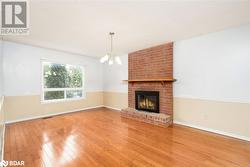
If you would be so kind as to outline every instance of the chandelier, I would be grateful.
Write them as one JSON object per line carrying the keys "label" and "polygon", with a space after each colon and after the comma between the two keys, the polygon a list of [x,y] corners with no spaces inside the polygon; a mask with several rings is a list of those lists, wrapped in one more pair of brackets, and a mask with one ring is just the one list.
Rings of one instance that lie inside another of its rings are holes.
{"label": "chandelier", "polygon": [[109,34],[111,39],[110,42],[111,40],[110,45],[110,52],[108,53],[100,59],[100,63],[103,63],[108,62],[109,66],[110,65],[114,64],[114,60],[117,64],[121,65],[119,64],[122,64],[121,60],[119,56],[115,56],[113,52],[113,37],[115,33],[114,32],[110,32]]}

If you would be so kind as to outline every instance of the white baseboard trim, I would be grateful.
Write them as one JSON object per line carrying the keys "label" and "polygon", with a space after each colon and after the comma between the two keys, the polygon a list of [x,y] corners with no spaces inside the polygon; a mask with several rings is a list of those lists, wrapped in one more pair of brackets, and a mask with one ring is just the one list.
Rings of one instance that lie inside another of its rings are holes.
{"label": "white baseboard trim", "polygon": [[42,118],[47,117],[53,116],[66,114],[70,113],[83,111],[87,110],[92,109],[103,107],[104,107],[103,105],[99,105],[97,106],[89,107],[78,109],[67,111],[57,113],[53,114],[49,114],[37,116],[25,118],[15,120],[7,121],[6,120],[6,124],[9,124],[18,122],[30,120]]}
{"label": "white baseboard trim", "polygon": [[111,109],[118,111],[122,111],[121,110],[120,108],[117,108],[109,106],[104,105],[103,107]]}
{"label": "white baseboard trim", "polygon": [[250,138],[248,137],[239,135],[226,132],[224,132],[222,131],[209,128],[207,128],[199,126],[186,123],[185,123],[178,121],[172,121],[175,123],[173,124],[177,124],[190,127],[206,131],[222,135],[231,137],[243,140],[250,141]]}

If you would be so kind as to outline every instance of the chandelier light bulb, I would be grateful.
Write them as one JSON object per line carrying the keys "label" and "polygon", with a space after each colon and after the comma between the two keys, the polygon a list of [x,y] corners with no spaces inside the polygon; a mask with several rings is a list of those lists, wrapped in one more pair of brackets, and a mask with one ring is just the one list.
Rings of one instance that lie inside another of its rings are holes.
{"label": "chandelier light bulb", "polygon": [[106,63],[104,62],[108,61],[109,57],[110,56],[106,55],[104,56],[100,59],[100,63]]}
{"label": "chandelier light bulb", "polygon": [[111,65],[113,64],[113,59],[109,59],[108,64]]}
{"label": "chandelier light bulb", "polygon": [[116,63],[120,65],[122,64],[122,62],[119,56],[116,56],[115,59]]}

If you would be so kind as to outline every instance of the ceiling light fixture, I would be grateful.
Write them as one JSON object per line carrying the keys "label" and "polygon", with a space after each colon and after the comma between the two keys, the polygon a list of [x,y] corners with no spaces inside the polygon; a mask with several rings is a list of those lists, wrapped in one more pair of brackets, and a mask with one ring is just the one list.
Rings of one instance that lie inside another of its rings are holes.
{"label": "ceiling light fixture", "polygon": [[111,43],[110,43],[111,45],[110,52],[108,53],[100,59],[100,62],[103,63],[108,62],[109,66],[110,65],[114,64],[114,60],[117,64],[122,64],[121,60],[119,56],[114,56],[113,49],[113,37],[115,33],[114,32],[110,32],[109,34],[111,38]]}

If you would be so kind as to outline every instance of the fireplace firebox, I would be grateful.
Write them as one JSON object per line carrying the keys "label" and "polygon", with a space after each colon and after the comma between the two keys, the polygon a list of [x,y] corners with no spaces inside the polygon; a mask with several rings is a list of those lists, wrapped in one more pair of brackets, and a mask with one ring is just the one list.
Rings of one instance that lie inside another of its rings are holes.
{"label": "fireplace firebox", "polygon": [[159,113],[159,92],[157,91],[135,91],[135,107],[137,110],[141,110],[150,112]]}

